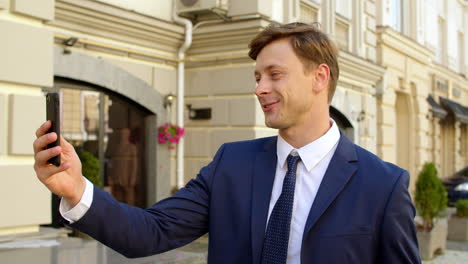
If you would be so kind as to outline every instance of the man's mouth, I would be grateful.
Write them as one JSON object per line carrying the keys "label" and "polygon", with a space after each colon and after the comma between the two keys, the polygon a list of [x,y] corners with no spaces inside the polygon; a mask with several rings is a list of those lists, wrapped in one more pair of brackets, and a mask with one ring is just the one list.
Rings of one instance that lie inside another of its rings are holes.
{"label": "man's mouth", "polygon": [[273,101],[275,102],[264,103],[262,104],[262,108],[264,112],[268,112],[272,110],[273,110],[273,108],[280,102],[278,101]]}

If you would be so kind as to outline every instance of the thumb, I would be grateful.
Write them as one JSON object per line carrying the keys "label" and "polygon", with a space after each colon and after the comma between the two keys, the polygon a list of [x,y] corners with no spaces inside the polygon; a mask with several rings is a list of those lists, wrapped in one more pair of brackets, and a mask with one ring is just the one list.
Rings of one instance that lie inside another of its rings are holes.
{"label": "thumb", "polygon": [[64,136],[60,136],[60,144],[62,148],[70,149],[74,147],[67,141],[62,137]]}
{"label": "thumb", "polygon": [[73,145],[72,145],[61,136],[61,138],[60,143],[64,153],[70,154],[71,153],[76,153],[75,149],[74,149]]}

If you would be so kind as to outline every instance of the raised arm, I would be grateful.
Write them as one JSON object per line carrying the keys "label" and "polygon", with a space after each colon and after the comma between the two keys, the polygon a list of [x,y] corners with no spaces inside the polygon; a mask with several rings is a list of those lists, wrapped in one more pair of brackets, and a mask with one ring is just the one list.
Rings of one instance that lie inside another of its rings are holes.
{"label": "raised arm", "polygon": [[88,234],[99,241],[129,258],[149,256],[179,247],[189,243],[207,232],[208,228],[211,182],[223,151],[223,146],[210,164],[202,169],[196,179],[191,180],[188,184],[173,196],[159,202],[147,209],[137,208],[117,201],[107,193],[94,186],[93,202],[87,213],[79,220],[70,226]]}
{"label": "raised arm", "polygon": [[[88,234],[109,247],[128,257],[142,257],[159,253],[182,246],[194,240],[207,232],[211,182],[224,148],[222,146],[212,162],[201,170],[197,178],[192,180],[172,197],[165,199],[146,209],[137,208],[117,201],[109,194],[94,186],[91,206],[79,220],[71,224],[64,220],[70,226]],[[51,122],[46,122],[36,132],[37,138],[34,143],[35,159],[35,168],[38,178],[54,193],[65,198],[71,207],[75,206],[80,200],[87,185],[81,174],[81,163],[76,153],[71,145],[62,138],[61,147],[45,150],[46,145],[54,141],[56,137],[55,133],[46,134]],[[60,167],[47,164],[47,160],[60,153],[63,161]]]}

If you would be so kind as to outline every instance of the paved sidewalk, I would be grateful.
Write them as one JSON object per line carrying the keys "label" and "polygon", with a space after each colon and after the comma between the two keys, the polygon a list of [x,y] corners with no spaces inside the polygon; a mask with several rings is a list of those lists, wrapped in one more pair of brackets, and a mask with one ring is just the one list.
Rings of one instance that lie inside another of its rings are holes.
{"label": "paved sidewalk", "polygon": [[437,256],[434,260],[428,261],[424,261],[423,264],[468,264],[468,242],[461,242],[447,241],[447,249],[442,256]]}
{"label": "paved sidewalk", "polygon": [[[56,238],[37,238],[26,240],[20,240],[0,243],[0,264],[21,264],[25,263],[44,264],[144,264],[205,264],[207,257],[207,246],[208,242],[206,236],[184,247],[155,256],[135,259],[128,259],[94,240],[71,237],[58,237]],[[449,241],[445,253],[431,261],[426,261],[422,264],[468,264],[468,242],[462,243]]]}
{"label": "paved sidewalk", "polygon": [[10,242],[0,243],[0,264],[27,264],[31,263],[38,264],[135,264],[151,264],[155,263],[168,264],[189,264],[187,263],[199,264],[206,263],[207,255],[207,238],[202,238],[184,247],[161,254],[144,258],[132,259],[128,259],[98,242],[94,240],[72,237],[61,237],[57,238],[50,238],[12,241]]}

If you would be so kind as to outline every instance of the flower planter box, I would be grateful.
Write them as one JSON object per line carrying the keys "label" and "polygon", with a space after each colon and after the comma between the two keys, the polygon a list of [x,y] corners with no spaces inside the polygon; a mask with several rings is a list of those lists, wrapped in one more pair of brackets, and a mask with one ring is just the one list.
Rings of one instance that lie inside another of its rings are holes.
{"label": "flower planter box", "polygon": [[448,240],[468,242],[468,218],[463,218],[454,216],[449,219],[448,230]]}
{"label": "flower planter box", "polygon": [[418,231],[417,236],[419,244],[419,249],[422,260],[429,260],[434,258],[435,253],[443,252],[446,248],[447,232],[447,219],[438,219],[433,228],[430,232]]}

